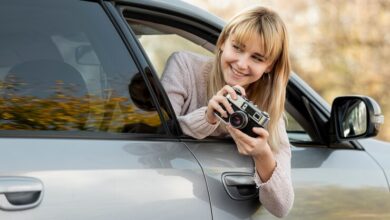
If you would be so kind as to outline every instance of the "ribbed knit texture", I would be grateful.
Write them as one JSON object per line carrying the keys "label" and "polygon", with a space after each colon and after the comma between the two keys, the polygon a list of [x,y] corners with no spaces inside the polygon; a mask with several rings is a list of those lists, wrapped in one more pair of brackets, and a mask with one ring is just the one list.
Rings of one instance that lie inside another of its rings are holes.
{"label": "ribbed knit texture", "polygon": [[[207,80],[212,68],[212,58],[189,52],[175,52],[170,57],[167,62],[161,81],[168,95],[176,114],[182,129],[185,134],[195,138],[200,139],[210,136],[219,136],[228,134],[225,128],[218,123],[214,125],[207,123],[205,112],[207,108]],[[264,207],[274,215],[278,217],[282,217],[286,215],[291,208],[294,200],[294,193],[291,180],[291,150],[283,118],[278,124],[284,129],[279,129],[284,132],[280,135],[283,140],[278,152],[275,155],[277,165],[270,179],[266,182],[262,182],[256,171],[254,177],[259,189],[260,201]]]}

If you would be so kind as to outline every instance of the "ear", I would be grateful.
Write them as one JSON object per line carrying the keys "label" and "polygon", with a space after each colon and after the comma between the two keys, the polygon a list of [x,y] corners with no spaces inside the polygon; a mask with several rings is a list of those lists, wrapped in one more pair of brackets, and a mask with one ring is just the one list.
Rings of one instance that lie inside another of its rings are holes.
{"label": "ear", "polygon": [[274,65],[274,63],[271,64],[267,67],[265,71],[266,73],[270,73],[273,69]]}
{"label": "ear", "polygon": [[223,51],[223,50],[225,46],[225,42],[224,41],[218,49],[219,51]]}
{"label": "ear", "polygon": [[226,42],[230,40],[230,35],[225,33],[221,33],[221,35],[220,35],[218,40],[217,45],[219,45],[219,46],[218,50],[223,51],[225,49],[226,43]]}

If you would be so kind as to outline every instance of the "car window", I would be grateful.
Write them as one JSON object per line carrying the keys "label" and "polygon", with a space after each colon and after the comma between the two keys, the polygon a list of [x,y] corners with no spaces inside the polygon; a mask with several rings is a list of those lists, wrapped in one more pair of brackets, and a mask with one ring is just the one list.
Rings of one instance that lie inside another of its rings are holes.
{"label": "car window", "polygon": [[65,1],[39,0],[32,4],[30,0],[25,0],[23,4],[10,1],[0,3],[0,86],[0,130],[43,130],[127,133],[165,133],[160,127],[161,122],[143,78],[117,32],[99,4],[86,1],[71,2]]}
{"label": "car window", "polygon": [[297,142],[311,142],[312,140],[311,138],[305,130],[299,123],[296,119],[291,116],[287,111],[285,114],[287,119],[286,128],[287,132],[290,142],[294,143]]}
{"label": "car window", "polygon": [[211,56],[214,54],[207,49],[201,46],[207,44],[207,43],[199,38],[199,42],[195,42],[188,39],[183,36],[189,36],[190,34],[176,28],[170,27],[165,25],[159,24],[133,19],[127,19],[128,23],[137,37],[143,48],[147,54],[156,71],[158,76],[160,77],[164,69],[166,62],[171,54],[177,51],[192,51],[196,53],[202,54],[206,56]]}
{"label": "car window", "polygon": [[[185,51],[190,51],[208,56],[213,56],[212,52],[214,49],[214,45],[208,43],[204,40],[199,39],[198,37],[183,30],[173,27],[148,21],[142,21],[138,19],[126,18],[131,28],[137,37],[140,43],[147,54],[158,75],[161,76],[161,74],[164,69],[165,64],[168,58],[173,52],[187,50]],[[295,118],[287,113],[287,126],[286,128],[291,142],[311,142],[312,140],[308,134]]]}

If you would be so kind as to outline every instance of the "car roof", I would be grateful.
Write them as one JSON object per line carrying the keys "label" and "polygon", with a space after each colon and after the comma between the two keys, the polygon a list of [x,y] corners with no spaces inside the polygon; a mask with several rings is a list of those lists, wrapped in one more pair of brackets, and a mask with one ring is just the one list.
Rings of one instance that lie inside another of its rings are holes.
{"label": "car roof", "polygon": [[186,16],[195,18],[196,19],[202,21],[207,24],[211,25],[220,30],[222,29],[226,22],[219,17],[210,13],[205,10],[180,0],[119,0],[115,2],[133,5],[137,5],[138,7],[151,8],[168,12],[169,11],[173,13],[179,13]]}

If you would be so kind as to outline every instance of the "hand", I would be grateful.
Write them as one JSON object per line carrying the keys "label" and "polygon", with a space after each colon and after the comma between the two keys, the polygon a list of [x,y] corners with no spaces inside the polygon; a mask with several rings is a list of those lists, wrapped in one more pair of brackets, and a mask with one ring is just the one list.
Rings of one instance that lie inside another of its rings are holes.
{"label": "hand", "polygon": [[[234,100],[237,99],[237,95],[235,91],[231,86],[227,85],[225,85],[222,89],[218,91],[216,95],[215,95],[209,100],[206,112],[206,119],[208,123],[213,124],[217,123],[218,119],[214,112],[216,112],[215,111],[220,113],[222,117],[228,117],[227,113],[231,114],[234,112],[228,101],[225,96],[226,94],[230,94],[230,95]],[[245,90],[244,88],[238,85],[234,86],[234,87],[239,89],[242,95],[244,96],[246,95]],[[226,111],[221,107],[223,106],[226,110]]]}
{"label": "hand", "polygon": [[251,137],[239,130],[235,128],[228,124],[227,129],[228,131],[234,140],[237,146],[239,153],[244,155],[248,155],[253,157],[257,157],[259,158],[266,155],[272,155],[272,152],[270,147],[267,142],[269,135],[268,131],[263,128],[259,127],[255,127],[252,129],[254,133],[258,135],[258,137]]}
{"label": "hand", "polygon": [[271,177],[276,167],[276,161],[272,151],[270,147],[267,142],[268,137],[269,135],[268,131],[262,128],[258,127],[252,128],[253,132],[259,135],[258,137],[254,138],[247,135],[239,130],[234,128],[229,125],[227,128],[229,132],[233,138],[237,146],[239,153],[245,155],[249,155],[253,158],[255,163],[256,169],[261,180],[264,182],[268,181]]}

